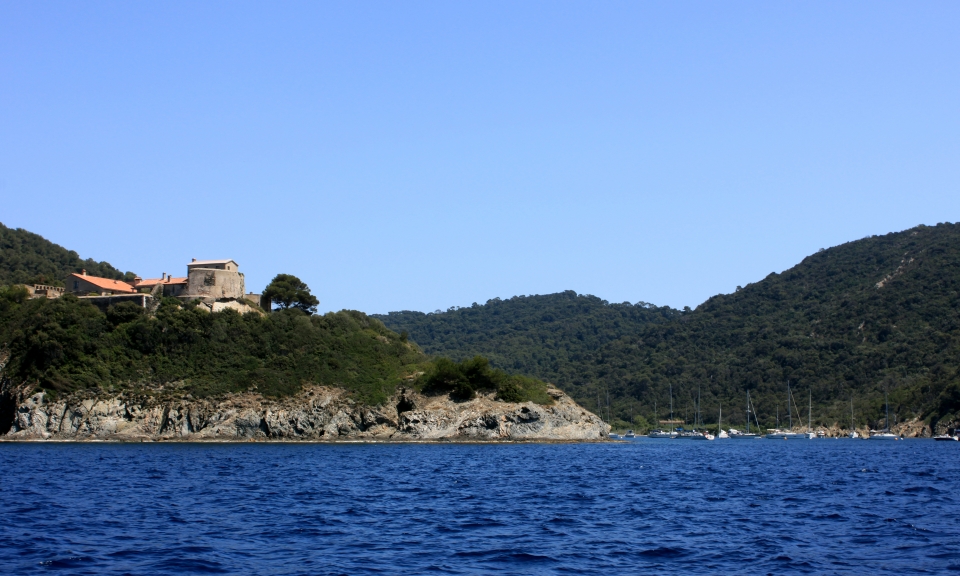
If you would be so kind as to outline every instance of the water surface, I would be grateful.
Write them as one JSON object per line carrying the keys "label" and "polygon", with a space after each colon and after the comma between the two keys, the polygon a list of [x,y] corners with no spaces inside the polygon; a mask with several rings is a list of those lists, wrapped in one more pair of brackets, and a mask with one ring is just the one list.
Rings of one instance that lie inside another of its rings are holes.
{"label": "water surface", "polygon": [[0,567],[8,574],[397,574],[541,573],[546,574],[860,574],[947,573],[960,570],[960,443],[825,440],[782,442],[769,440],[697,442],[640,440],[624,444],[514,445],[118,444],[0,444]]}

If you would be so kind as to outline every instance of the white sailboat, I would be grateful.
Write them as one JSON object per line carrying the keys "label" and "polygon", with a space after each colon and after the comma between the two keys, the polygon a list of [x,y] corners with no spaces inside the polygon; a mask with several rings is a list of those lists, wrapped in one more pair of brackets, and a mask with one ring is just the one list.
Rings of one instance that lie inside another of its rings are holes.
{"label": "white sailboat", "polygon": [[851,397],[851,425],[850,429],[849,438],[856,439],[860,437],[855,427],[854,416],[853,397]]}
{"label": "white sailboat", "polygon": [[885,401],[886,409],[885,428],[880,431],[871,431],[869,438],[871,440],[899,440],[900,438],[897,434],[891,433],[889,427],[889,404],[886,389],[885,392]]}
{"label": "white sailboat", "polygon": [[719,407],[718,430],[718,434],[716,435],[716,439],[729,439],[729,435],[722,428],[722,402]]}
{"label": "white sailboat", "polygon": [[[750,431],[750,426],[751,404],[749,390],[747,390],[746,422],[746,433],[732,428],[729,431],[729,438],[734,439],[756,439],[760,438],[760,434],[752,433]],[[757,429],[759,430],[759,424],[757,421]],[[754,417],[756,421],[755,410],[754,412]]]}
{"label": "white sailboat", "polygon": [[768,439],[781,439],[785,440],[806,439],[814,437],[816,436],[814,434],[805,432],[794,432],[792,429],[792,416],[791,403],[792,395],[788,381],[787,386],[788,395],[787,402],[787,410],[789,418],[789,428],[786,430],[775,429],[769,430],[765,437]]}
{"label": "white sailboat", "polygon": [[809,439],[813,439],[818,438],[824,436],[815,433],[812,428],[812,390],[808,390],[808,429],[805,436]]}

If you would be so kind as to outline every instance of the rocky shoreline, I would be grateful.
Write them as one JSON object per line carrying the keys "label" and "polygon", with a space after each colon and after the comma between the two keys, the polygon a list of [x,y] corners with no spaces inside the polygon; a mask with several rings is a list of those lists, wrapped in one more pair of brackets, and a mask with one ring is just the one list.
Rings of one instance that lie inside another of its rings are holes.
{"label": "rocky shoreline", "polygon": [[216,400],[187,398],[161,400],[147,395],[126,395],[48,399],[43,391],[30,394],[6,390],[0,410],[0,441],[108,441],[131,442],[151,441],[220,442],[252,441],[323,442],[452,442],[605,441],[609,427],[557,388],[548,389],[554,403],[545,406],[532,403],[508,403],[495,400],[492,395],[482,395],[465,402],[455,402],[447,396],[427,396],[403,387],[384,405],[368,406],[357,403],[343,389],[313,385],[290,398],[270,399],[255,393],[232,394]]}

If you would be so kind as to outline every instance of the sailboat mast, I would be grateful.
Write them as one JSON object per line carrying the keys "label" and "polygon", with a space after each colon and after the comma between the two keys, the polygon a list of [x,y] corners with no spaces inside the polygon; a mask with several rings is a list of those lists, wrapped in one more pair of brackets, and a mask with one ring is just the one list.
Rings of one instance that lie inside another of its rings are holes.
{"label": "sailboat mast", "polygon": [[746,430],[749,435],[750,429],[749,421],[750,409],[750,403],[749,390],[747,390],[747,396],[746,419]]}
{"label": "sailboat mast", "polygon": [[695,425],[698,427],[702,425],[701,413],[700,406],[700,387],[698,384],[698,392],[696,410],[696,414],[695,416],[696,420]]}
{"label": "sailboat mast", "polygon": [[853,397],[851,395],[851,432],[855,431],[854,414]]}
{"label": "sailboat mast", "polygon": [[672,382],[669,386],[670,400],[670,416],[671,422],[674,418],[673,406],[672,389]]}
{"label": "sailboat mast", "polygon": [[792,422],[791,399],[791,393],[789,383],[787,383],[788,393],[788,401],[787,405],[789,421],[789,428],[792,432]]}
{"label": "sailboat mast", "polygon": [[885,398],[886,412],[885,427],[885,431],[889,432],[889,404],[888,399],[887,392],[885,389]]}
{"label": "sailboat mast", "polygon": [[754,415],[754,420],[759,434],[761,429],[761,428],[757,417],[755,407],[752,406],[752,401],[750,404],[750,408],[752,412]]}
{"label": "sailboat mast", "polygon": [[808,393],[808,432],[812,432],[812,389]]}

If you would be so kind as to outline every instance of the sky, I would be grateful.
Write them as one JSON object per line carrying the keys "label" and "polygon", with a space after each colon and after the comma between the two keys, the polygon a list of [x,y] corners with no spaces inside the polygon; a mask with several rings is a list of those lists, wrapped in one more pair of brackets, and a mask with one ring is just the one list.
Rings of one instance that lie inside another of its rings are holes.
{"label": "sky", "polygon": [[683,308],[789,268],[817,250],[857,239],[960,218],[960,4],[953,2],[588,2],[544,1],[420,2],[0,2],[0,223],[32,231],[79,253],[149,277],[184,275],[189,259],[236,259],[250,291],[258,292],[279,272],[304,279],[320,301],[320,311],[351,309],[374,313],[402,310],[430,311],[498,298],[573,290],[615,302],[645,302]]}

